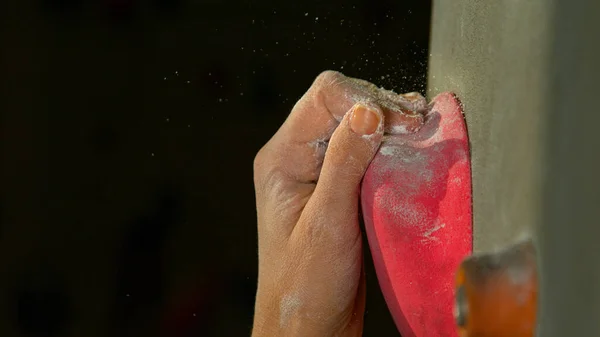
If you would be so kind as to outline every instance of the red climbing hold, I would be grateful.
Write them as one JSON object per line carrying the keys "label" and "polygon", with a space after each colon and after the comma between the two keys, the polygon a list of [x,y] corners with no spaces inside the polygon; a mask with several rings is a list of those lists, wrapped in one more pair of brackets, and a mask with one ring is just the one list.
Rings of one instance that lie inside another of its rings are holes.
{"label": "red climbing hold", "polygon": [[380,286],[402,337],[443,337],[457,336],[453,314],[455,273],[463,259],[472,252],[472,206],[470,158],[468,138],[460,102],[452,93],[442,93],[434,99],[426,116],[426,121],[420,130],[414,134],[387,135],[365,175],[361,190],[361,201],[366,230]]}

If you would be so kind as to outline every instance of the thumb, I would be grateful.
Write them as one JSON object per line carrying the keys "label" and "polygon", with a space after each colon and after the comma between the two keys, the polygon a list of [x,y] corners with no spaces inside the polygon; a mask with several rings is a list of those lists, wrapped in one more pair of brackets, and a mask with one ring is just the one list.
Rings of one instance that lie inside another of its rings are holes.
{"label": "thumb", "polygon": [[347,212],[349,207],[357,207],[359,186],[365,172],[380,145],[383,135],[384,116],[380,107],[372,103],[357,103],[345,115],[340,124],[333,133],[326,152],[319,178],[311,199],[319,200],[319,203],[327,202],[329,208],[335,205],[341,207],[340,211]]}

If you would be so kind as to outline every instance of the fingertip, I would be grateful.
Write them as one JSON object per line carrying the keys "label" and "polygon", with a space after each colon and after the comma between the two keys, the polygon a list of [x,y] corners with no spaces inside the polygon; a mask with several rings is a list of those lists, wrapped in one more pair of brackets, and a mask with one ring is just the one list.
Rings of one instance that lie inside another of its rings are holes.
{"label": "fingertip", "polygon": [[347,175],[351,177],[361,176],[378,149],[383,137],[384,129],[384,115],[382,110],[377,104],[369,102],[359,102],[354,105],[344,117],[343,121],[333,134],[326,152],[323,168],[321,174],[331,171],[335,171],[340,176]]}

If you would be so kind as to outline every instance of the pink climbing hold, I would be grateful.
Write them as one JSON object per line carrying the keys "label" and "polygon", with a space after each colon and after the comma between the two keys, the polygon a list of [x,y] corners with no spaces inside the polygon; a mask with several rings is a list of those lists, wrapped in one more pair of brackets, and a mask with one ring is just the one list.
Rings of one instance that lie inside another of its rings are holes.
{"label": "pink climbing hold", "polygon": [[451,93],[443,93],[434,98],[427,113],[424,124],[418,132],[410,134],[387,135],[365,175],[361,189],[361,204],[369,243],[381,288],[399,331],[403,337],[447,337],[458,336],[453,316],[454,296],[454,277],[461,261],[472,252],[472,202],[470,158],[468,138],[460,101]]}

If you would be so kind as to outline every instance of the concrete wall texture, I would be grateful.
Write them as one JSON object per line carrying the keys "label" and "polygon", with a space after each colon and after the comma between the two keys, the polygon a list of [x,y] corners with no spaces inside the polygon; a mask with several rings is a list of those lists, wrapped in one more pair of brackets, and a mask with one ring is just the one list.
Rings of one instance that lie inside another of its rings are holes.
{"label": "concrete wall texture", "polygon": [[600,280],[600,246],[597,241],[600,236],[596,209],[600,201],[599,184],[600,161],[598,157],[600,139],[596,136],[600,118],[597,100],[597,80],[600,75],[600,26],[600,3],[590,0],[520,1],[434,0],[429,77],[429,96],[444,91],[456,91],[463,103],[471,140],[473,172],[475,251],[488,251],[504,245],[522,235],[533,232],[537,243],[541,278],[540,313],[538,335],[543,336],[600,336],[600,292],[595,289]]}
{"label": "concrete wall texture", "polygon": [[539,158],[541,122],[542,88],[547,81],[547,75],[544,71],[548,57],[547,36],[549,13],[539,1],[441,1],[434,1],[430,57],[429,88],[431,96],[443,91],[453,91],[458,94],[464,106],[472,148],[475,238],[475,251],[483,251],[505,244],[528,230],[530,225],[537,222],[539,197]]}

